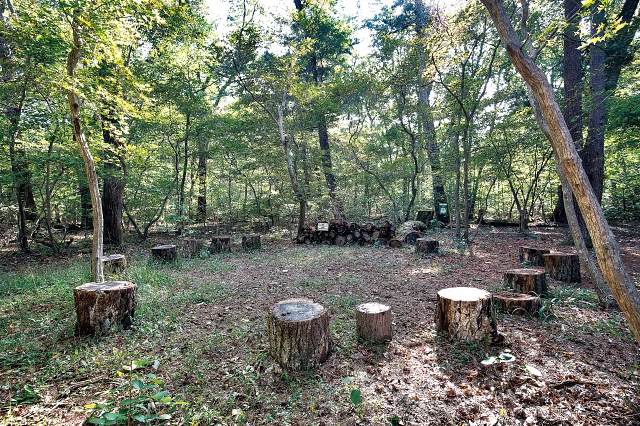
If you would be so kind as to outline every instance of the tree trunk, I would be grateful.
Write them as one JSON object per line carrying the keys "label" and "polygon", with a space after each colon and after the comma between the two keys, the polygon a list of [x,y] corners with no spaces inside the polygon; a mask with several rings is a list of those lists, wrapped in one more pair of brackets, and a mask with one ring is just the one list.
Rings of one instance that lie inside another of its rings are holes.
{"label": "tree trunk", "polygon": [[377,342],[388,341],[392,339],[392,313],[390,307],[379,303],[367,303],[356,306],[356,329],[358,337],[366,342]]}
{"label": "tree trunk", "polygon": [[509,314],[518,315],[532,314],[537,312],[540,306],[540,298],[535,296],[508,292],[497,292],[492,294],[495,308],[497,311],[504,312]]}
{"label": "tree trunk", "polygon": [[550,278],[565,282],[572,283],[581,282],[579,257],[577,254],[565,253],[551,253],[543,255],[545,262],[545,269]]}
{"label": "tree trunk", "polygon": [[515,293],[528,294],[536,296],[540,296],[547,293],[547,284],[544,270],[532,269],[516,269],[505,271],[503,275],[503,284]]}
{"label": "tree trunk", "polygon": [[490,292],[481,289],[466,287],[457,287],[440,290],[437,294],[437,303],[435,314],[436,331],[446,333],[452,338],[463,340],[481,340],[487,338],[493,341],[497,338],[497,322]]}
{"label": "tree trunk", "polygon": [[566,124],[556,101],[554,92],[545,75],[536,65],[531,58],[522,51],[523,44],[514,29],[503,7],[501,0],[481,0],[488,10],[495,24],[501,39],[513,64],[532,90],[540,106],[545,122],[539,122],[542,128],[547,127],[544,133],[548,135],[558,159],[578,203],[593,241],[599,264],[606,281],[621,309],[624,313],[636,338],[640,343],[640,295],[630,278],[621,259],[619,247],[604,215],[596,196],[591,187]]}
{"label": "tree trunk", "polygon": [[551,250],[522,246],[519,249],[519,261],[521,264],[526,263],[532,266],[544,266],[544,260],[543,255],[551,252],[549,251]]}
{"label": "tree trunk", "polygon": [[125,185],[125,180],[121,169],[120,162],[122,155],[120,151],[124,148],[122,142],[118,140],[114,132],[117,121],[114,117],[103,117],[102,122],[102,127],[103,140],[106,146],[104,163],[105,175],[103,182],[103,190],[102,205],[104,217],[104,243],[117,247],[121,246],[124,241],[123,216],[123,200]]}
{"label": "tree trunk", "polygon": [[67,90],[67,95],[73,126],[73,132],[83,158],[91,196],[93,219],[93,237],[91,263],[92,278],[94,282],[100,283],[104,281],[104,275],[102,259],[103,251],[103,217],[98,180],[94,160],[82,129],[80,114],[80,100],[75,90],[76,75],[76,71],[82,52],[83,45],[82,32],[79,22],[74,19],[71,24],[73,35],[73,47],[69,53],[67,59],[67,74],[71,79],[74,84]]}
{"label": "tree trunk", "polygon": [[138,286],[134,283],[123,281],[97,283],[93,282],[79,286],[74,289],[74,300],[77,318],[76,331],[79,336],[104,334],[118,326],[127,329],[131,326],[137,305],[136,295]]}
{"label": "tree trunk", "polygon": [[163,263],[169,262],[173,262],[177,260],[178,256],[177,246],[172,244],[168,244],[164,245],[158,245],[151,248],[151,253],[153,259]]}

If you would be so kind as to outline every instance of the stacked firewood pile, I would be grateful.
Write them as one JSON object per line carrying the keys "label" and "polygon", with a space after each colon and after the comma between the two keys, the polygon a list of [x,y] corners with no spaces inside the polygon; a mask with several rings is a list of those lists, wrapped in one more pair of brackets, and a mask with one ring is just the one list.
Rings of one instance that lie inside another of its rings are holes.
{"label": "stacked firewood pile", "polygon": [[378,225],[371,223],[360,224],[334,219],[329,222],[327,231],[319,230],[317,226],[307,226],[302,229],[295,241],[300,244],[316,244],[337,245],[342,246],[346,244],[357,244],[364,245],[377,243],[381,245],[387,245],[389,241],[396,236],[396,227],[387,220]]}

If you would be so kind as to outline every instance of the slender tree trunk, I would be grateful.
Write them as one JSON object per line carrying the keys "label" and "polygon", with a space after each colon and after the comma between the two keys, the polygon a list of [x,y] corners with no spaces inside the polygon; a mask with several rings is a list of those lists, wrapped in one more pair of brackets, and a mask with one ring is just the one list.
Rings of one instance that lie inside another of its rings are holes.
{"label": "slender tree trunk", "polygon": [[191,113],[186,113],[185,133],[183,143],[183,150],[182,167],[179,190],[179,194],[178,217],[179,215],[178,232],[181,233],[185,223],[183,216],[185,215],[186,205],[186,201],[185,190],[189,156],[188,155],[188,145],[190,133],[191,117]]}
{"label": "slender tree trunk", "polygon": [[197,219],[203,222],[206,222],[207,212],[207,200],[206,196],[207,190],[207,162],[208,158],[206,141],[201,143],[200,143],[196,173],[196,178],[198,185],[197,208]]}
{"label": "slender tree trunk", "polygon": [[[73,132],[84,161],[91,196],[93,215],[93,239],[91,261],[92,278],[94,282],[104,282],[104,275],[103,264],[101,260],[103,253],[103,218],[101,200],[95,163],[83,131],[80,116],[80,100],[75,90],[75,84],[67,90],[67,95],[73,127]],[[80,24],[75,20],[71,23],[73,35],[73,47],[70,51],[67,58],[67,74],[74,83],[76,79],[76,70],[82,53],[83,43]]]}
{"label": "slender tree trunk", "polygon": [[503,6],[501,0],[482,0],[493,20],[502,42],[513,64],[532,90],[540,106],[545,123],[539,123],[541,127],[546,126],[546,131],[558,160],[557,164],[562,168],[578,203],[593,241],[601,271],[612,293],[625,315],[636,338],[640,343],[640,295],[627,273],[621,258],[618,244],[605,218],[601,207],[587,177],[565,121],[556,100],[554,92],[545,75],[522,49],[523,43],[515,31]]}
{"label": "slender tree trunk", "polygon": [[51,183],[51,161],[56,133],[58,128],[57,126],[49,142],[47,157],[45,180],[45,195],[44,204],[45,218],[49,240],[53,253],[59,253],[60,249],[53,234],[52,224],[51,201],[51,194],[53,190]]}

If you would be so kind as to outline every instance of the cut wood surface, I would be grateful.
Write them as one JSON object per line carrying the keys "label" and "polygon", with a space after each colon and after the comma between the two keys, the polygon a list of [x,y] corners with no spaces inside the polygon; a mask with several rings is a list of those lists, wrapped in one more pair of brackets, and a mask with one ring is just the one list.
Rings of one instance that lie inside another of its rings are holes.
{"label": "cut wood surface", "polygon": [[172,262],[177,260],[177,246],[172,244],[165,245],[160,245],[152,247],[151,251],[153,259],[163,262]]}
{"label": "cut wood surface", "polygon": [[505,271],[503,275],[503,284],[515,293],[528,294],[536,296],[542,295],[547,293],[547,286],[545,270],[539,269],[514,269]]}
{"label": "cut wood surface", "polygon": [[440,290],[437,294],[437,302],[435,316],[436,331],[445,333],[452,338],[463,340],[480,340],[486,338],[493,340],[497,339],[497,322],[493,306],[493,300],[490,293],[481,289],[469,287],[456,287]]}
{"label": "cut wood surface", "polygon": [[102,262],[104,266],[104,271],[105,275],[112,276],[122,273],[126,270],[127,263],[125,255],[121,254],[114,254],[102,257]]}
{"label": "cut wood surface", "polygon": [[213,236],[209,249],[210,253],[231,252],[231,241],[230,236]]}
{"label": "cut wood surface", "polygon": [[98,334],[104,334],[118,326],[127,329],[131,326],[135,312],[137,303],[136,299],[137,285],[126,281],[113,281],[100,283],[90,282],[74,288],[74,301],[77,319],[76,331],[79,336]]}
{"label": "cut wood surface", "polygon": [[328,356],[330,349],[329,322],[328,312],[323,306],[308,299],[294,298],[278,302],[270,309],[267,319],[269,347],[270,354],[282,367],[291,370],[309,370],[324,362]]}
{"label": "cut wood surface", "polygon": [[402,236],[402,240],[406,243],[411,245],[415,245],[417,240],[423,237],[421,233],[418,231],[412,230],[410,231],[406,231]]}
{"label": "cut wood surface", "polygon": [[549,274],[549,277],[560,281],[572,283],[581,281],[580,272],[580,266],[578,254],[562,253],[551,253],[544,255],[546,273]]}
{"label": "cut wood surface", "polygon": [[197,257],[204,246],[203,240],[195,238],[185,238],[180,241],[180,252],[182,257],[188,259],[193,257]]}
{"label": "cut wood surface", "polygon": [[243,235],[242,237],[242,241],[241,245],[244,250],[257,250],[261,248],[260,234],[251,234],[249,235]]}
{"label": "cut wood surface", "polygon": [[416,253],[422,253],[426,254],[431,253],[437,253],[439,246],[438,240],[434,240],[425,238],[417,238],[415,248]]}
{"label": "cut wood surface", "polygon": [[369,222],[361,224],[334,219],[329,222],[328,230],[319,230],[314,226],[307,226],[301,229],[295,241],[300,244],[313,244],[342,245],[350,243],[364,245],[371,245],[377,242],[380,245],[385,245],[387,241],[396,236],[396,227],[388,221],[384,221],[378,224],[374,224]]}
{"label": "cut wood surface", "polygon": [[523,315],[529,313],[536,313],[540,307],[540,301],[539,297],[523,294],[508,292],[496,292],[491,294],[494,300],[494,305],[497,310],[507,313],[517,315]]}
{"label": "cut wood surface", "polygon": [[550,253],[550,250],[530,247],[525,246],[521,246],[519,249],[519,263],[527,263],[533,266],[545,266],[543,255]]}
{"label": "cut wood surface", "polygon": [[357,334],[362,340],[370,342],[378,342],[392,339],[392,314],[389,306],[374,302],[370,303],[361,304],[356,307],[356,328]]}

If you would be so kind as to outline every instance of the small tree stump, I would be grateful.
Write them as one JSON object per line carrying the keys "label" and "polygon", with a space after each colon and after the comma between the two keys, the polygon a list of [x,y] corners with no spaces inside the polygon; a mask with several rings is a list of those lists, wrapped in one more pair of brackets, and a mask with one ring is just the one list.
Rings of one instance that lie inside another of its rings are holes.
{"label": "small tree stump", "polygon": [[437,294],[437,303],[435,314],[436,331],[443,332],[456,339],[479,340],[488,337],[493,341],[498,338],[497,325],[491,294],[484,290],[468,287],[456,287],[440,290]]}
{"label": "small tree stump", "polygon": [[439,240],[433,240],[425,238],[417,238],[415,248],[416,253],[437,253],[439,246]]}
{"label": "small tree stump", "polygon": [[180,251],[183,258],[189,259],[193,257],[197,257],[204,246],[203,240],[194,238],[186,238],[181,240],[180,245],[181,249]]}
{"label": "small tree stump", "polygon": [[133,283],[124,281],[98,283],[90,282],[74,288],[74,300],[77,318],[76,331],[79,336],[95,334],[104,334],[119,324],[126,330],[131,326],[137,305],[136,297],[137,285]]}
{"label": "small tree stump", "polygon": [[323,306],[308,299],[294,298],[278,302],[270,309],[267,320],[269,345],[270,354],[282,367],[291,370],[310,370],[326,360],[330,351],[329,322],[328,312]]}
{"label": "small tree stump", "polygon": [[521,264],[525,262],[533,266],[545,266],[543,255],[550,253],[550,250],[544,249],[540,249],[531,247],[521,246],[519,249],[519,261]]}
{"label": "small tree stump", "polygon": [[403,241],[411,245],[415,245],[417,240],[421,238],[422,238],[422,234],[418,231],[412,230],[414,231],[409,231],[404,233],[403,237]]}
{"label": "small tree stump", "polygon": [[388,245],[393,248],[399,248],[402,246],[402,242],[399,240],[394,238],[394,239],[389,240]]}
{"label": "small tree stump", "polygon": [[546,272],[550,277],[559,281],[568,282],[572,283],[581,281],[580,272],[580,266],[578,254],[558,253],[552,253],[550,254],[544,254],[543,256],[545,263]]}
{"label": "small tree stump", "polygon": [[[249,235],[243,235],[242,238],[242,248],[245,250],[256,250],[261,248],[260,235],[258,234],[251,234]],[[330,240],[327,240],[329,244],[330,244]]]}
{"label": "small tree stump", "polygon": [[529,313],[534,313],[538,311],[540,307],[540,301],[539,297],[523,294],[508,292],[497,292],[492,294],[496,310],[507,313],[517,315],[523,315]]}
{"label": "small tree stump", "polygon": [[503,282],[505,286],[511,289],[514,293],[528,294],[536,296],[542,295],[547,293],[547,284],[544,270],[534,269],[514,269],[503,272]]}
{"label": "small tree stump", "polygon": [[114,254],[102,257],[102,261],[104,268],[104,274],[110,276],[116,275],[122,273],[126,270],[127,263],[125,255],[119,254]]}
{"label": "small tree stump", "polygon": [[382,304],[373,302],[358,305],[356,308],[356,328],[358,336],[364,341],[377,342],[391,340],[392,336],[392,314],[389,306]]}
{"label": "small tree stump", "polygon": [[177,260],[177,254],[178,254],[176,245],[169,244],[167,245],[159,245],[151,248],[152,258],[159,261],[164,262],[172,262]]}
{"label": "small tree stump", "polygon": [[210,253],[231,252],[230,236],[213,236],[209,249]]}

